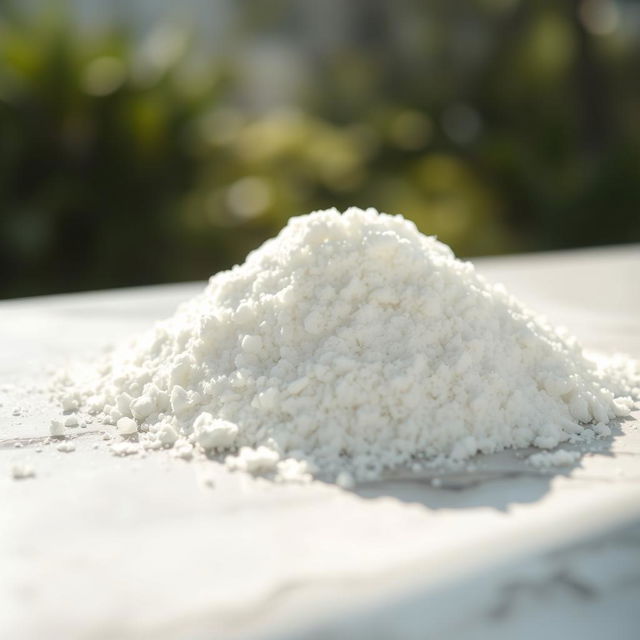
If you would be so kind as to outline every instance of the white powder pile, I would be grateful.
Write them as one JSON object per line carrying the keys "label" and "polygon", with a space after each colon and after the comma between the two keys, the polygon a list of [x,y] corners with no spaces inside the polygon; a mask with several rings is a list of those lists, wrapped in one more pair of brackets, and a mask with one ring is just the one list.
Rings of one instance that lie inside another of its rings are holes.
{"label": "white powder pile", "polygon": [[352,208],[342,215],[333,209],[291,219],[281,233],[248,256],[245,263],[213,277],[204,291],[141,337],[113,351],[92,371],[66,378],[62,405],[68,410],[83,410],[116,427],[122,438],[139,437],[138,446],[148,449],[171,448],[184,459],[203,452],[226,455],[227,466],[255,473],[273,473],[281,479],[307,479],[313,474],[349,485],[352,479],[377,479],[385,469],[438,456],[461,461],[477,453],[531,445],[547,449],[580,437],[588,425],[603,432],[608,422],[629,413],[637,390],[620,364],[603,370],[584,356],[577,342],[523,307],[500,286],[489,285],[470,264],[457,260],[447,246],[421,233],[405,218]]}

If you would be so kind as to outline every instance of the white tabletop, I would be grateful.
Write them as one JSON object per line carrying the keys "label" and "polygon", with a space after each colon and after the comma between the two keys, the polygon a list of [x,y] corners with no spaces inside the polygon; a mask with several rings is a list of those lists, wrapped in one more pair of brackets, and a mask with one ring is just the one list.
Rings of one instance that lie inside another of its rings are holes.
{"label": "white tabletop", "polygon": [[[166,452],[123,458],[113,457],[95,425],[75,430],[75,452],[63,453],[47,442],[49,420],[58,412],[42,390],[49,372],[71,358],[89,358],[104,345],[142,330],[203,287],[200,283],[1,302],[0,313],[0,637],[14,639],[81,639],[356,638],[637,638],[640,627],[640,414],[621,424],[614,439],[598,442],[599,450],[586,452],[574,467],[541,471],[523,462],[523,451],[476,458],[476,471],[440,475],[441,486],[432,486],[430,475],[401,474],[397,479],[343,490],[331,485],[285,486],[228,472],[219,463],[172,460]],[[640,247],[628,247],[477,260],[478,267],[488,278],[504,282],[513,293],[557,323],[567,325],[587,347],[604,352],[622,351],[640,358]],[[32,464],[36,477],[15,481],[9,471],[15,463]]]}

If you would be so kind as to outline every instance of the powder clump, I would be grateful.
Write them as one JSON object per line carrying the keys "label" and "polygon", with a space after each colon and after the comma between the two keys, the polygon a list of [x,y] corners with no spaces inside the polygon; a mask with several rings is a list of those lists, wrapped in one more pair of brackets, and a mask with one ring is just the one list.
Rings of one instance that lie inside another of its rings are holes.
{"label": "powder clump", "polygon": [[112,352],[91,372],[77,376],[65,393],[107,423],[117,423],[119,433],[134,433],[136,425],[147,448],[194,445],[202,450],[228,454],[228,466],[253,472],[311,473],[350,485],[354,480],[379,478],[384,471],[420,458],[443,456],[456,460],[515,447],[553,448],[568,440],[575,442],[587,425],[604,424],[629,413],[638,390],[630,374],[618,375],[622,367],[603,369],[586,357],[575,340],[523,307],[500,286],[487,283],[469,263],[457,260],[448,246],[418,232],[414,224],[399,216],[352,208],[341,214],[333,209],[291,219],[279,235],[248,255],[244,264],[212,277],[206,289],[144,335]]}
{"label": "powder clump", "polygon": [[31,465],[23,463],[17,463],[10,466],[10,471],[11,477],[15,480],[22,480],[35,477],[35,469]]}

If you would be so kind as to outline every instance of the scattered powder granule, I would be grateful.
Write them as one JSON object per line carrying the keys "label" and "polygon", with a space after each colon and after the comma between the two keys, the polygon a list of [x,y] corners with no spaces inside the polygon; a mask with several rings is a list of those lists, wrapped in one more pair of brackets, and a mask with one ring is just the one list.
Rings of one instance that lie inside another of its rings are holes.
{"label": "scattered powder granule", "polygon": [[163,448],[164,444],[160,440],[151,438],[142,438],[140,442],[142,446],[145,450],[157,450]]}
{"label": "scattered powder granule", "polygon": [[177,442],[172,451],[173,456],[185,460],[190,460],[193,456],[193,447],[190,443],[186,442]]}
{"label": "scattered powder granule", "polygon": [[71,415],[65,419],[64,425],[68,428],[73,428],[78,427],[79,421],[78,422],[78,417],[75,415]]}
{"label": "scattered powder granule", "polygon": [[74,452],[76,449],[75,445],[71,442],[64,442],[59,444],[58,444],[56,448],[59,452],[67,453]]}
{"label": "scattered powder granule", "polygon": [[49,432],[52,437],[63,437],[65,434],[65,425],[59,420],[52,420],[50,423]]}
{"label": "scattered powder granule", "polygon": [[156,437],[155,443],[156,441],[160,446],[165,445],[170,446],[174,445],[179,438],[178,434],[174,427],[170,424],[163,424],[155,431]]}
{"label": "scattered powder granule", "polygon": [[66,396],[61,399],[61,404],[63,412],[74,411],[78,409],[79,405],[78,400],[70,396]]}
{"label": "scattered powder granule", "polygon": [[140,446],[134,443],[124,442],[118,442],[110,445],[109,449],[113,455],[123,457],[127,456],[134,455],[140,452]]}
{"label": "scattered powder granule", "polygon": [[287,458],[278,462],[276,466],[276,480],[283,482],[308,483],[312,481],[313,477],[312,473],[313,469],[311,465],[306,460],[297,460],[293,458]]}
{"label": "scattered powder granule", "polygon": [[194,422],[193,427],[197,442],[204,449],[228,449],[234,444],[239,432],[237,425],[225,420],[216,419],[209,413],[203,411]]}
{"label": "scattered powder granule", "polygon": [[608,425],[604,424],[598,424],[593,427],[593,429],[597,437],[604,438],[611,436],[611,429]]}
{"label": "scattered powder granule", "polygon": [[527,460],[528,463],[538,468],[547,468],[565,466],[570,466],[577,462],[580,458],[580,453],[576,451],[571,451],[564,449],[559,449],[552,452],[543,452],[531,455]]}
{"label": "scattered powder granule", "polygon": [[280,459],[278,453],[272,449],[265,446],[260,446],[254,449],[250,447],[242,447],[237,456],[228,456],[225,461],[226,466],[230,469],[244,471],[254,474],[274,471]]}
{"label": "scattered powder granule", "polygon": [[18,463],[11,465],[10,470],[11,477],[16,480],[20,480],[35,477],[35,469],[31,465],[22,463]]}
{"label": "scattered powder granule", "polygon": [[176,457],[190,458],[196,453],[225,456],[228,467],[253,473],[314,475],[334,481],[349,476],[355,481],[381,478],[386,470],[420,461],[442,460],[461,465],[473,455],[529,446],[550,450],[567,441],[580,443],[605,433],[612,420],[628,415],[640,391],[638,367],[621,357],[599,362],[587,356],[573,337],[522,306],[499,285],[490,284],[468,263],[456,259],[449,247],[418,232],[414,224],[402,218],[353,208],[341,214],[333,209],[291,219],[279,235],[251,253],[243,264],[213,276],[205,290],[139,337],[108,352],[100,362],[64,375],[58,389],[62,398],[77,400],[79,411],[92,413],[105,424],[115,424],[121,436],[141,432],[145,449],[173,447]]}
{"label": "scattered powder granule", "polygon": [[138,429],[137,423],[129,417],[123,417],[118,420],[116,425],[118,433],[123,436],[135,434]]}
{"label": "scattered powder granule", "polygon": [[215,488],[215,481],[213,477],[209,476],[202,476],[199,481],[202,487],[209,489],[211,489]]}

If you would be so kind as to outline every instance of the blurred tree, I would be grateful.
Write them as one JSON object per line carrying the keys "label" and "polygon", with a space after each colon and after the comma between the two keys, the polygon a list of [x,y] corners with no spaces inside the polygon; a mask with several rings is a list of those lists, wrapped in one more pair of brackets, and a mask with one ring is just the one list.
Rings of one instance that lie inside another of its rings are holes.
{"label": "blurred tree", "polygon": [[[462,255],[543,249],[640,240],[640,77],[637,73],[640,15],[629,2],[606,0],[434,0],[426,5],[418,0],[326,2],[268,0],[234,4],[238,27],[226,53],[212,56],[189,29],[162,20],[135,37],[123,4],[113,22],[79,28],[70,13],[54,3],[41,12],[7,0],[0,7],[0,297],[198,278],[242,260],[246,253],[281,227],[290,216],[325,207],[370,206],[411,217],[426,233],[435,233]],[[281,79],[292,72],[295,83]],[[272,86],[268,101],[261,92]]]}
{"label": "blurred tree", "polygon": [[195,169],[194,160],[184,149],[183,132],[204,103],[210,104],[216,89],[211,83],[202,84],[194,95],[186,92],[178,82],[182,69],[179,57],[158,68],[145,59],[145,52],[135,47],[126,28],[119,26],[98,37],[77,33],[68,19],[52,12],[38,19],[14,14],[0,24],[0,205],[3,214],[0,224],[0,269],[4,275],[1,292],[6,295],[143,283],[175,277],[182,250],[172,241],[181,234],[181,224],[175,213],[175,200],[188,188]]}

